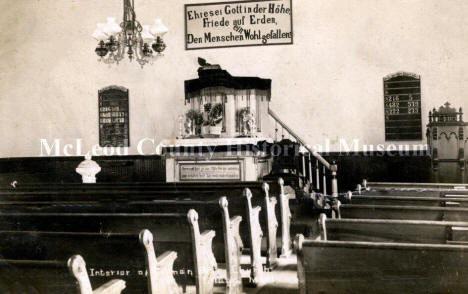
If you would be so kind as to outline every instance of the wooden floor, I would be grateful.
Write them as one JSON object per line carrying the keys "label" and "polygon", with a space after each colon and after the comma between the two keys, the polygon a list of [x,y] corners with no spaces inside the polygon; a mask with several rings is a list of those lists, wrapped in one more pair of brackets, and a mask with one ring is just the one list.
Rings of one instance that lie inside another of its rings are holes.
{"label": "wooden floor", "polygon": [[244,288],[245,293],[278,294],[286,294],[299,293],[298,287],[297,268],[297,263],[296,256],[292,255],[291,257],[287,258],[279,258],[280,263],[278,267],[273,271],[265,274],[266,275],[264,284],[260,285],[256,288]]}
{"label": "wooden floor", "polygon": [[[278,267],[274,271],[265,273],[264,281],[255,288],[246,286],[244,286],[244,293],[249,294],[294,294],[299,293],[298,287],[297,268],[297,260],[296,255],[292,255],[287,258],[278,258]],[[191,286],[187,288],[186,294],[195,294],[196,292],[195,286]],[[216,294],[226,293],[224,288],[220,287],[215,290]],[[222,270],[219,270],[221,275],[223,275]],[[244,258],[248,258],[248,256],[244,256]]]}

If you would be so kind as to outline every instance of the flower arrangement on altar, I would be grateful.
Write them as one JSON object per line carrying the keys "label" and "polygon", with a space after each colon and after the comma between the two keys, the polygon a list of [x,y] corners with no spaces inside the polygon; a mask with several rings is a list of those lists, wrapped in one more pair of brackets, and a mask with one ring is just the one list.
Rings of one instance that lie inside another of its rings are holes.
{"label": "flower arrangement on altar", "polygon": [[223,105],[219,103],[213,105],[212,103],[208,103],[203,106],[204,111],[203,113],[199,111],[191,109],[186,113],[184,127],[186,136],[198,136],[200,135],[205,136],[209,135],[218,136],[221,134],[222,128],[221,123],[223,119]]}
{"label": "flower arrangement on altar", "polygon": [[218,136],[221,134],[222,128],[221,123],[223,119],[223,104],[219,103],[213,105],[212,103],[208,103],[204,105],[204,120],[203,124],[204,128],[202,128],[202,135],[208,135],[206,134]]}

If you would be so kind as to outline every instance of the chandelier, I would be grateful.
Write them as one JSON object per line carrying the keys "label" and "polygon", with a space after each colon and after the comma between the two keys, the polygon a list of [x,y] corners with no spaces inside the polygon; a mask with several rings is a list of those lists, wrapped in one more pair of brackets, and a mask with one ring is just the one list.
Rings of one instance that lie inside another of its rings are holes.
{"label": "chandelier", "polygon": [[[98,23],[96,28],[92,35],[99,43],[95,51],[100,58],[99,60],[107,64],[119,63],[127,54],[130,61],[134,59],[143,67],[146,63],[152,63],[154,59],[162,53],[166,47],[162,37],[168,30],[166,26],[162,23],[161,19],[155,19],[154,25],[141,25],[136,19],[136,15],[134,9],[134,0],[124,0],[124,5],[123,20],[120,25],[116,23],[116,19],[112,17],[107,18],[107,23]],[[153,54],[155,52],[158,54]]]}

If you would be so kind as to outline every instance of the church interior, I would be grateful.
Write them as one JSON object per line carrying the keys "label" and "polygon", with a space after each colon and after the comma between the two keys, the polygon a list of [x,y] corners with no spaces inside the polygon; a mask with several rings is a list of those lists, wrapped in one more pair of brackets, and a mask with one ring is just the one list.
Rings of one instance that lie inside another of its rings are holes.
{"label": "church interior", "polygon": [[299,0],[170,0],[80,0],[2,1],[0,65],[0,129],[4,138],[0,147],[0,294],[138,294],[288,293],[313,294],[468,293],[468,142],[468,122],[464,122],[468,87],[468,41],[468,3],[462,0],[447,1]]}

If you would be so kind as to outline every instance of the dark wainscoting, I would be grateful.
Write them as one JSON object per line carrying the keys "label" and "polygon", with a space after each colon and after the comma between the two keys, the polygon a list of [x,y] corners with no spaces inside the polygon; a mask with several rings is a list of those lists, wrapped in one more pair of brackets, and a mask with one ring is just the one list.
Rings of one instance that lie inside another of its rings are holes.
{"label": "dark wainscoting", "polygon": [[[26,158],[4,158],[0,159],[0,185],[8,184],[15,180],[24,183],[44,182],[65,183],[81,183],[81,177],[75,170],[79,163],[85,159],[82,157],[30,157]],[[101,171],[97,176],[97,181],[102,182],[165,181],[165,160],[159,156],[129,156],[102,156],[93,158],[101,167]]]}
{"label": "dark wainscoting", "polygon": [[[341,192],[352,190],[365,178],[372,181],[423,182],[467,182],[467,175],[459,170],[456,163],[451,167],[445,167],[436,172],[432,171],[430,155],[403,155],[396,153],[383,153],[371,154],[359,152],[360,153],[333,153],[323,154],[324,158],[330,162],[336,161],[338,165],[338,184]],[[74,170],[83,159],[83,157],[30,157],[28,158],[6,158],[0,159],[0,185],[10,184],[14,180],[20,182],[72,182],[81,183],[81,178]],[[165,160],[159,156],[149,156],[104,156],[92,158],[101,166],[102,170],[97,176],[97,182],[165,181]],[[331,191],[329,186],[327,192]]]}
{"label": "dark wainscoting", "polygon": [[[359,152],[357,153],[333,153],[323,154],[323,157],[330,163],[334,161],[338,164],[338,182],[340,191],[354,190],[357,184],[361,183],[363,178],[369,181],[404,182],[435,182],[435,177],[431,165],[431,157],[428,155],[398,154],[397,152],[387,153],[376,153],[372,154],[368,153]],[[444,181],[443,177],[437,180]]]}

